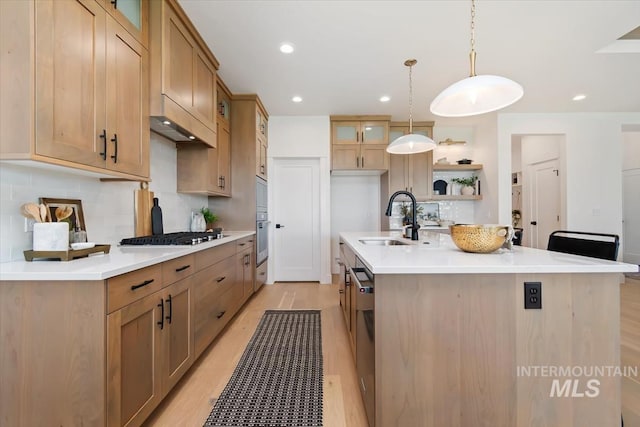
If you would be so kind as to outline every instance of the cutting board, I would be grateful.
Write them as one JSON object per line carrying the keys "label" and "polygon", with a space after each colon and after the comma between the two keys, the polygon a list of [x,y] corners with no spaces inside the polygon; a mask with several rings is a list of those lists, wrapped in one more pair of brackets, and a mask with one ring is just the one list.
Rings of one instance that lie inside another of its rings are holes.
{"label": "cutting board", "polygon": [[151,209],[153,205],[152,201],[154,196],[154,193],[148,189],[148,182],[140,182],[140,189],[135,190],[134,210],[135,218],[135,237],[152,235],[151,216]]}

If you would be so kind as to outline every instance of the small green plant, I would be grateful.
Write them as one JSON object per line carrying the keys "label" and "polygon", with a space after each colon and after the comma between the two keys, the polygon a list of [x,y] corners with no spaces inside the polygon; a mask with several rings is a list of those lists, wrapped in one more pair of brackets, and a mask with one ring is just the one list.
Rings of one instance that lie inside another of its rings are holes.
{"label": "small green plant", "polygon": [[470,176],[472,177],[464,178],[454,178],[453,177],[452,182],[457,183],[463,186],[474,186],[478,178],[477,176]]}
{"label": "small green plant", "polygon": [[218,217],[207,207],[202,207],[200,211],[202,214],[207,224],[211,224],[217,221]]}

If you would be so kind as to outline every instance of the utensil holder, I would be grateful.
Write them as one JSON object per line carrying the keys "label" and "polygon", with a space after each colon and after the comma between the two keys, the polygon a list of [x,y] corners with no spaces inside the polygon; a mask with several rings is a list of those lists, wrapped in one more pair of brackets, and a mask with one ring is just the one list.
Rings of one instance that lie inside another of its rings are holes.
{"label": "utensil holder", "polygon": [[45,223],[35,223],[33,227],[33,251],[61,251],[69,249],[69,224],[66,222],[47,222]]}

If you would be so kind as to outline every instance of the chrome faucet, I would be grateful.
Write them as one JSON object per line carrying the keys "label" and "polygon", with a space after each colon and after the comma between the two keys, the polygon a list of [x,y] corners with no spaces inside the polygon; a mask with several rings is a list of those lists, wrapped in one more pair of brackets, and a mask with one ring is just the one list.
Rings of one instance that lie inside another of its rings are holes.
{"label": "chrome faucet", "polygon": [[417,222],[417,202],[415,198],[411,192],[405,191],[396,191],[390,198],[387,209],[385,215],[390,217],[392,214],[392,205],[393,201],[397,196],[401,194],[406,195],[411,199],[412,207],[412,224],[410,227],[412,231],[411,234],[411,240],[419,240],[419,235],[418,231],[420,226]]}

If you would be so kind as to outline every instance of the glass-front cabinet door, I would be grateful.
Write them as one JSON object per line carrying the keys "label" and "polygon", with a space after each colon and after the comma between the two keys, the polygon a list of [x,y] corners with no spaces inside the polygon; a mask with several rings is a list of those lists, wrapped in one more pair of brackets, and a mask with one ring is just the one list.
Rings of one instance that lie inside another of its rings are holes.
{"label": "glass-front cabinet door", "polygon": [[388,135],[389,131],[388,122],[361,122],[361,142],[367,144],[388,144]]}
{"label": "glass-front cabinet door", "polygon": [[98,0],[104,2],[104,5],[109,14],[113,17],[135,38],[146,47],[148,47],[148,26],[149,0]]}
{"label": "glass-front cabinet door", "polygon": [[332,122],[333,144],[356,144],[360,143],[360,122],[356,121],[350,122],[351,121]]}

